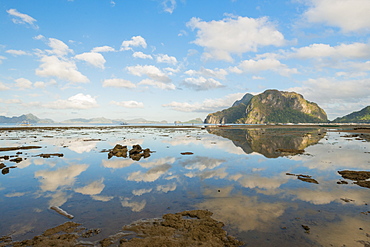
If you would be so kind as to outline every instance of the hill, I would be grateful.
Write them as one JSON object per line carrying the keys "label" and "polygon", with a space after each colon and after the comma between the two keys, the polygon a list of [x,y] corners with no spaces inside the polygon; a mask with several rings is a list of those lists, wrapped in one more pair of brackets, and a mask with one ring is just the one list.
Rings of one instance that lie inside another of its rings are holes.
{"label": "hill", "polygon": [[332,121],[332,122],[337,123],[370,123],[370,106],[368,106],[357,112],[354,112],[342,117],[339,117]]}
{"label": "hill", "polygon": [[32,114],[24,114],[18,117],[15,116],[11,117],[0,116],[0,123],[6,123],[19,124],[23,122],[27,122],[31,124],[40,123],[54,123],[54,121],[50,119],[40,119],[34,115]]}
{"label": "hill", "polygon": [[287,92],[275,90],[267,90],[260,94],[250,97],[250,94],[247,94],[243,97],[244,101],[240,100],[235,102],[232,107],[218,112],[209,114],[203,122],[213,124],[237,123],[244,124],[253,124],[276,123],[313,123],[328,122],[327,116],[324,110],[319,107],[316,103],[310,102],[304,99],[302,95],[294,92]]}

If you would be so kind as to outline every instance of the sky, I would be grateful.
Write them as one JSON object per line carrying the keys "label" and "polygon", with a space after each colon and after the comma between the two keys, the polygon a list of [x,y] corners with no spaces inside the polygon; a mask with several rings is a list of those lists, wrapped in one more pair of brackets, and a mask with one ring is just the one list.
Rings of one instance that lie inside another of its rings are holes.
{"label": "sky", "polygon": [[100,117],[129,120],[139,118],[158,121],[185,121],[197,118],[203,119],[210,113],[227,108],[247,93],[257,94],[269,89],[298,92],[306,99],[316,103],[326,111],[330,120],[362,109],[370,104],[370,0],[140,0],[0,0],[0,115],[11,117],[31,113],[40,118],[50,118],[58,122],[73,118],[91,118]]}

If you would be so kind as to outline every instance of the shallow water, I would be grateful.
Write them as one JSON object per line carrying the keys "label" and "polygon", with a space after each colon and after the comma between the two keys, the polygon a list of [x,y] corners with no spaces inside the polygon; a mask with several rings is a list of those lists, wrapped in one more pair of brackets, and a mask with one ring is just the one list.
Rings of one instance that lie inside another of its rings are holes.
{"label": "shallow water", "polygon": [[[7,167],[16,166],[0,177],[0,236],[11,234],[14,241],[30,238],[69,219],[50,209],[54,205],[74,216],[73,220],[88,228],[101,228],[102,232],[90,240],[103,238],[119,231],[122,226],[142,218],[158,218],[164,214],[196,209],[208,209],[214,213],[213,218],[224,222],[228,233],[251,246],[363,246],[370,241],[370,190],[342,177],[338,172],[342,170],[370,171],[370,146],[368,135],[356,136],[324,129],[253,129],[191,128],[187,129],[161,128],[101,128],[87,129],[58,129],[48,130],[34,129],[18,131],[12,130],[0,131],[0,147],[29,146],[41,146],[41,148],[0,152],[0,156],[17,155],[24,160],[18,163],[0,159]],[[118,143],[130,147],[137,144],[152,151],[150,157],[136,161],[129,158],[117,157],[108,158],[108,151]],[[63,157],[42,158],[36,155],[60,153]],[[297,175],[309,175],[311,180],[303,179],[307,177]],[[192,152],[192,155],[182,155],[183,152]],[[337,184],[344,180],[349,184]]]}

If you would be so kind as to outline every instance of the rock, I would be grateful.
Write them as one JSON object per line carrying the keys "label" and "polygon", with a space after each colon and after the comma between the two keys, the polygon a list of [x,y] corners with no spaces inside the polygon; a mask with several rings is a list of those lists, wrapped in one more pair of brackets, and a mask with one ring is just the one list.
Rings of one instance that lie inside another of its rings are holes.
{"label": "rock", "polygon": [[5,168],[3,167],[7,167],[2,163],[0,163],[0,169]]}
{"label": "rock", "polygon": [[22,161],[23,159],[20,157],[15,158],[10,160],[9,161],[18,163]]}
{"label": "rock", "polygon": [[129,152],[130,155],[140,153],[142,150],[141,146],[138,144],[137,145],[133,145],[133,147]]}
{"label": "rock", "polygon": [[2,174],[4,175],[9,173],[9,167],[5,168],[2,169]]}
{"label": "rock", "polygon": [[108,159],[109,159],[114,156],[119,157],[121,157],[126,158],[127,156],[127,146],[123,146],[120,144],[116,144],[116,145],[108,154]]}
{"label": "rock", "polygon": [[43,158],[49,158],[53,156],[59,157],[63,157],[64,155],[65,154],[58,153],[55,153],[51,154],[44,154],[36,155]]}

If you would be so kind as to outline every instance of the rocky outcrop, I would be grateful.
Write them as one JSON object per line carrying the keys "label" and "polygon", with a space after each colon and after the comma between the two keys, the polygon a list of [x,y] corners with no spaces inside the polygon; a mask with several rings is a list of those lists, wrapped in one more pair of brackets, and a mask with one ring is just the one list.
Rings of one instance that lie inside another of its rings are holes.
{"label": "rocky outcrop", "polygon": [[302,95],[294,92],[286,92],[275,90],[267,90],[260,94],[250,97],[250,94],[246,94],[241,101],[236,101],[232,107],[218,112],[209,114],[205,120],[205,123],[212,124],[222,124],[231,123],[250,124],[281,123],[314,123],[327,122],[328,120],[325,111],[319,107],[316,103],[310,102],[304,99]]}

